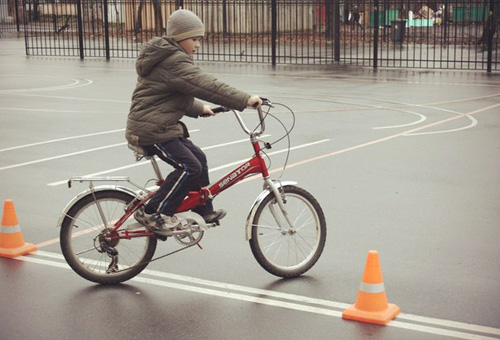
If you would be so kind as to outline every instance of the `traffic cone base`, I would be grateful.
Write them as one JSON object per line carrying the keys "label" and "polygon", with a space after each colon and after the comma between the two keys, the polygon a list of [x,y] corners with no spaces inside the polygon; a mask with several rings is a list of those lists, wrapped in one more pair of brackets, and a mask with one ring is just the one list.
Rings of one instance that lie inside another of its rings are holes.
{"label": "traffic cone base", "polygon": [[4,205],[4,210],[2,218],[2,223],[0,229],[0,256],[4,257],[13,258],[38,250],[37,249],[36,245],[29,243],[25,243],[23,237],[17,218],[12,200],[5,200]]}
{"label": "traffic cone base", "polygon": [[37,250],[37,246],[33,244],[29,243],[25,243],[23,246],[15,248],[0,248],[0,256],[2,257],[13,258],[27,254]]}
{"label": "traffic cone base", "polygon": [[400,313],[400,308],[396,305],[392,304],[388,304],[381,272],[378,255],[378,251],[369,251],[367,261],[355,304],[343,311],[342,317],[346,319],[378,324],[386,324]]}
{"label": "traffic cone base", "polygon": [[354,305],[345,310],[342,315],[342,318],[345,319],[358,321],[385,325],[386,324],[393,319],[400,313],[400,309],[397,305],[389,303],[384,311],[375,312],[365,311],[359,309]]}

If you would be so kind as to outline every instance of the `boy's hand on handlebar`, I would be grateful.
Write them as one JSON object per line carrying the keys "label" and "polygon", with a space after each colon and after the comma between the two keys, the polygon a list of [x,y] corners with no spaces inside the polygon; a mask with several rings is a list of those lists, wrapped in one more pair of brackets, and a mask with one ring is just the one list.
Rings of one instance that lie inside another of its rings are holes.
{"label": "boy's hand on handlebar", "polygon": [[215,115],[215,113],[214,113],[209,105],[204,105],[203,113],[202,113],[201,117],[210,117]]}
{"label": "boy's hand on handlebar", "polygon": [[259,108],[263,103],[262,99],[257,95],[253,95],[248,99],[247,104],[248,107]]}

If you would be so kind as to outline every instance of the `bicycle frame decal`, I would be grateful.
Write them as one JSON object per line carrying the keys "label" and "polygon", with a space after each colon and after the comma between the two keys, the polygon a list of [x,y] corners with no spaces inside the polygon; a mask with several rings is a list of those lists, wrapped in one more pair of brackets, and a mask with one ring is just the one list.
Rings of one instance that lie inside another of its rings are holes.
{"label": "bicycle frame decal", "polygon": [[219,188],[223,190],[224,186],[231,182],[233,180],[245,170],[249,168],[250,166],[250,162],[248,162],[244,164],[238,169],[230,175],[228,176],[224,179],[219,182],[218,183]]}
{"label": "bicycle frame decal", "polygon": [[[256,153],[253,158],[245,162],[224,176],[218,181],[209,187],[208,189],[213,198],[225,190],[249,176],[261,173],[264,178],[268,178],[268,171],[264,160],[260,154],[260,147],[256,141],[253,149],[257,152]],[[207,198],[198,191],[189,192],[188,197],[182,202],[177,211],[178,212],[183,212],[192,209],[195,205],[205,204]]]}
{"label": "bicycle frame decal", "polygon": [[262,167],[261,158],[259,157],[254,157],[236,168],[210,187],[210,190],[213,196],[217,195],[221,192],[232,186],[247,177],[251,175],[262,173],[266,169]]}

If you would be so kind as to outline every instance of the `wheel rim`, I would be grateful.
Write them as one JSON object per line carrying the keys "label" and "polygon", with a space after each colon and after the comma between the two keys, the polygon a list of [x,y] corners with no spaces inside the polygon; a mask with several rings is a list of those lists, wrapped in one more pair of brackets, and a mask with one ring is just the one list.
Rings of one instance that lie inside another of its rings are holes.
{"label": "wheel rim", "polygon": [[[268,202],[262,211],[257,226],[257,232],[255,236],[263,255],[268,261],[281,270],[292,271],[300,268],[308,264],[315,255],[319,247],[321,236],[320,219],[311,203],[302,196],[291,193],[286,195],[287,200],[286,207],[291,221],[294,225],[293,230],[288,226],[275,199]],[[278,223],[273,216],[278,216]]]}
{"label": "wheel rim", "polygon": [[[113,259],[100,247],[100,243],[106,239],[103,235],[106,230],[101,217],[94,200],[93,200],[77,211],[71,219],[67,236],[68,243],[70,244],[69,251],[74,263],[78,266],[81,271],[89,273],[91,275],[109,277],[119,275],[123,275],[124,272],[116,272],[139,265],[143,260],[148,249],[149,237],[140,237],[129,239],[117,239],[112,235],[107,235],[107,240],[105,244],[114,248],[118,253],[118,261],[114,272],[109,272],[109,269],[115,266]],[[128,202],[118,198],[104,198],[98,200],[108,225],[110,226],[123,215],[125,206]],[[135,222],[133,218],[129,218],[124,225],[125,226]]]}

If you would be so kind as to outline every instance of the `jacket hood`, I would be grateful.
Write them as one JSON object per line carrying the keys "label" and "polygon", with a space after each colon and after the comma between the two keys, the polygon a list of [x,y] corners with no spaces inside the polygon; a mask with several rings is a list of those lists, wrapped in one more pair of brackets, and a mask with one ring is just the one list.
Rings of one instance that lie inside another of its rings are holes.
{"label": "jacket hood", "polygon": [[157,37],[145,43],[141,47],[140,52],[136,62],[136,71],[139,76],[147,76],[154,69],[157,64],[161,62],[166,58],[177,52],[181,49],[174,41],[168,38]]}

